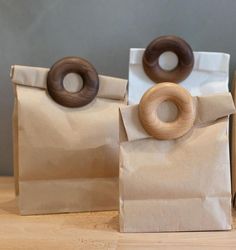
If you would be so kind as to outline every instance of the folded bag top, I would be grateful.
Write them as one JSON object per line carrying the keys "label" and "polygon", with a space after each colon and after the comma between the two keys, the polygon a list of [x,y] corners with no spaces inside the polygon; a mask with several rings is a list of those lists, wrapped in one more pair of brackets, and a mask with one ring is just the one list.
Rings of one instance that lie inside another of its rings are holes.
{"label": "folded bag top", "polygon": [[[63,106],[66,98],[66,102],[79,102],[79,104],[67,104],[68,107],[81,107],[93,101],[95,97],[118,100],[124,100],[126,94],[127,84],[126,80],[109,76],[101,75],[97,75],[96,71],[92,65],[84,59],[77,57],[66,57],[56,62],[50,69],[48,68],[35,67],[19,65],[12,65],[10,75],[12,82],[18,85],[33,87],[41,89],[45,89],[48,93],[57,103],[59,98],[64,100],[64,102],[59,104]],[[64,84],[68,87],[65,90]],[[88,95],[89,91],[93,92]],[[81,98],[86,100],[82,101]],[[75,95],[72,95],[74,91]]]}
{"label": "folded bag top", "polygon": [[[191,72],[193,68],[194,62],[194,57],[192,49],[188,43],[182,39],[178,37],[174,36],[162,36],[153,40],[147,47],[143,55],[143,67],[145,72],[150,79],[156,83],[168,81],[173,82],[180,82],[187,78]],[[171,70],[165,70],[161,67],[159,63],[159,59],[162,53],[169,51],[175,53],[178,58],[178,65]]]}
{"label": "folded bag top", "polygon": [[[196,125],[208,124],[228,115],[235,113],[235,106],[231,94],[227,92],[219,94],[215,94],[207,96],[198,96],[192,97],[188,91],[179,85],[172,83],[161,83],[154,86],[145,93],[138,105],[131,105],[120,109],[122,119],[128,141],[150,138],[154,138],[160,140],[167,140],[178,139],[186,134]],[[160,118],[164,112],[167,112],[169,117],[175,117],[174,121],[164,121]],[[177,117],[172,105],[166,101],[172,102],[176,105],[177,111]],[[157,108],[163,104],[160,110]]]}
{"label": "folded bag top", "polygon": [[[230,55],[225,53],[215,52],[192,51],[191,47],[182,39],[174,36],[164,36],[157,38],[145,48],[130,48],[129,67],[129,80],[128,103],[131,104],[135,104],[139,103],[142,96],[146,91],[157,83],[164,82],[175,82],[182,86],[195,96],[210,95],[216,93],[228,92],[228,81],[229,63]],[[177,50],[182,52],[177,54]],[[179,77],[184,77],[181,79],[177,77]],[[183,74],[184,71],[187,74]]]}

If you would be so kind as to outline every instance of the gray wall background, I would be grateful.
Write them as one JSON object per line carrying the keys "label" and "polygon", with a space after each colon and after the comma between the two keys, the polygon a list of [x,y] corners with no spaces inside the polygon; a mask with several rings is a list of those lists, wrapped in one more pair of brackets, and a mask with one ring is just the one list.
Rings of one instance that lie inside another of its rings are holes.
{"label": "gray wall background", "polygon": [[128,73],[128,59],[130,47],[144,47],[154,38],[161,35],[170,34],[181,36],[189,42],[194,50],[227,52],[231,54],[231,62],[230,71],[231,75],[236,66],[236,0],[230,0],[49,0],[0,0],[0,122],[0,175],[12,175],[12,149],[11,116],[13,105],[13,95],[9,75],[10,64],[18,64],[45,67],[50,67],[54,62],[62,57],[70,55],[78,55],[86,58],[93,63],[99,73],[127,78]]}

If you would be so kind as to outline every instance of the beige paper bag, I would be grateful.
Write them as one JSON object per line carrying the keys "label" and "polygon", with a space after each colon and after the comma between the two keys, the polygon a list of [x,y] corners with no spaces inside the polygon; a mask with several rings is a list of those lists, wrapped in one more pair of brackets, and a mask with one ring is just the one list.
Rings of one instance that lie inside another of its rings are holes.
{"label": "beige paper bag", "polygon": [[[66,108],[53,101],[46,91],[46,80],[49,69],[43,68],[20,66],[13,66],[11,76],[15,91],[15,101],[13,118],[14,136],[14,164],[16,184],[19,196],[20,213],[23,215],[83,211],[111,210],[118,209],[118,191],[119,125],[118,108],[126,105],[126,80],[99,75],[99,89],[97,97],[89,104],[80,108]],[[68,89],[80,80],[76,74],[67,74],[65,82]]]}
{"label": "beige paper bag", "polygon": [[[231,133],[232,131],[231,142],[231,157],[232,175],[232,191],[233,203],[233,207],[236,208],[236,116],[235,113],[232,117],[232,128]],[[236,98],[236,72],[235,70],[234,74],[232,86],[232,94],[235,102]]]}
{"label": "beige paper bag", "polygon": [[[179,231],[226,230],[231,229],[231,193],[230,170],[228,136],[228,115],[236,111],[230,93],[200,97],[194,97],[196,113],[196,119],[193,127],[186,135],[174,140],[157,140],[150,136],[141,125],[138,115],[138,105],[129,106],[120,109],[120,177],[119,181],[120,187],[120,232],[146,232]],[[172,112],[170,107],[164,111]],[[159,107],[158,112],[162,112]]]}

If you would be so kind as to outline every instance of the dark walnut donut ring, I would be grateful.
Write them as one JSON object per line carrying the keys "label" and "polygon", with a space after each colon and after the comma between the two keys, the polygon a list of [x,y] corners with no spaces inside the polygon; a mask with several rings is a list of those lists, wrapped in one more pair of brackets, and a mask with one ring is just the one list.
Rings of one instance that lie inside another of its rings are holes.
{"label": "dark walnut donut ring", "polygon": [[[47,89],[49,94],[55,102],[63,106],[75,108],[84,106],[91,102],[96,96],[99,88],[99,82],[98,75],[94,67],[86,60],[79,57],[65,57],[54,64],[51,68],[48,74],[47,79]],[[75,93],[68,92],[64,87],[63,82],[65,76],[70,73],[76,73],[80,75],[83,80],[83,86],[81,90]]]}
{"label": "dark walnut donut ring", "polygon": [[[178,83],[186,79],[191,72],[193,68],[194,62],[194,57],[193,52],[191,48],[187,42],[180,38],[175,36],[161,36],[150,43],[147,47],[144,53],[143,58],[143,67],[145,72],[149,78],[153,81],[157,83],[169,81],[167,82],[174,82]],[[161,54],[168,51],[170,51],[176,54],[178,58],[178,65],[172,70],[164,70],[160,67],[159,62],[159,58]]]}
{"label": "dark walnut donut ring", "polygon": [[[165,82],[156,85],[148,90],[143,96],[139,104],[139,118],[142,125],[148,134],[152,136],[157,139],[164,140],[175,139],[180,137],[187,133],[192,127],[195,119],[195,114],[194,103],[192,97],[188,91],[179,85],[173,83],[169,83]],[[157,110],[159,105],[163,102],[168,100],[171,101],[177,106],[179,112],[176,120],[172,122],[164,122],[160,120],[157,114]]]}

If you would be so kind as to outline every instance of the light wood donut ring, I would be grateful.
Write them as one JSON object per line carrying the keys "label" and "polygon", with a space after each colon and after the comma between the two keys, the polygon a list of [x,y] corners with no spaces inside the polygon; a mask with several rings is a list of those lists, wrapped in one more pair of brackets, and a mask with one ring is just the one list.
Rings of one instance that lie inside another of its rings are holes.
{"label": "light wood donut ring", "polygon": [[[182,87],[174,83],[165,82],[156,85],[148,90],[143,96],[140,102],[139,107],[139,118],[146,132],[152,136],[157,139],[166,140],[179,138],[188,132],[192,128],[195,118],[195,112],[194,105],[192,97],[188,91]],[[167,100],[173,102],[177,107],[179,112],[177,119],[171,122],[164,122],[160,120],[157,114],[157,111],[159,104]]]}

